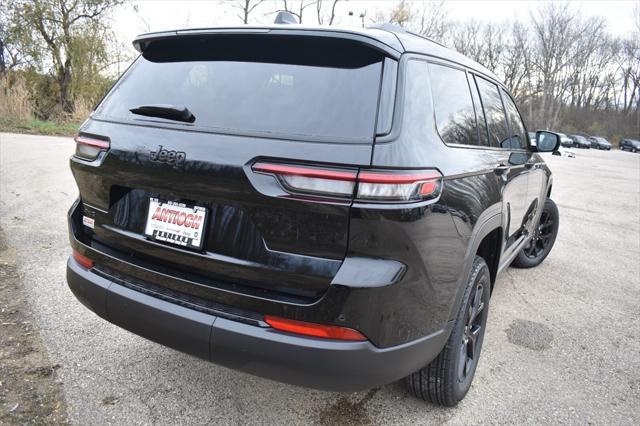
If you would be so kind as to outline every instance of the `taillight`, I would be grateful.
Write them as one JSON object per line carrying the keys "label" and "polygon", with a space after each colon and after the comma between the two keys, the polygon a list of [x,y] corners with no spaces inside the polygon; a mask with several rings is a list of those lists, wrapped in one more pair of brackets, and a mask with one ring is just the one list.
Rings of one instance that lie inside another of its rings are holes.
{"label": "taillight", "polygon": [[76,150],[75,155],[78,157],[89,160],[95,160],[100,153],[109,149],[110,145],[109,141],[104,140],[86,136],[82,135],[77,135],[74,139],[76,143]]}
{"label": "taillight", "polygon": [[253,165],[253,171],[274,175],[286,191],[294,193],[314,194],[335,197],[350,197],[353,195],[357,174],[356,170],[329,169],[304,166],[299,166],[258,162]]}
{"label": "taillight", "polygon": [[385,201],[417,201],[425,199],[434,198],[439,194],[442,175],[436,171],[408,172],[370,171],[362,171],[358,176],[358,187],[357,198],[362,200]]}
{"label": "taillight", "polygon": [[274,176],[286,192],[293,194],[301,194],[322,197],[354,198],[367,202],[404,202],[419,201],[438,197],[441,190],[442,176],[437,170],[401,171],[395,170],[379,170],[363,169],[359,171],[355,169],[340,169],[258,162],[251,167],[254,172],[269,174]]}
{"label": "taillight", "polygon": [[350,328],[331,325],[324,325],[315,323],[311,323],[272,316],[265,316],[265,322],[275,329],[296,334],[322,338],[353,341],[364,341],[368,339],[356,330]]}
{"label": "taillight", "polygon": [[74,250],[73,250],[72,254],[74,259],[83,267],[86,269],[90,269],[92,268],[94,264],[93,260],[92,260],[85,256]]}

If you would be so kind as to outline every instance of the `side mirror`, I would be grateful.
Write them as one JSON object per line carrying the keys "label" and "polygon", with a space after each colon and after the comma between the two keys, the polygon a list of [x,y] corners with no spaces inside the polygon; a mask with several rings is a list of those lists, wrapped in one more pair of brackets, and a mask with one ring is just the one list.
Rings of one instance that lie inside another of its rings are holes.
{"label": "side mirror", "polygon": [[560,137],[558,134],[546,131],[536,131],[536,147],[538,152],[550,152],[557,151],[560,145]]}

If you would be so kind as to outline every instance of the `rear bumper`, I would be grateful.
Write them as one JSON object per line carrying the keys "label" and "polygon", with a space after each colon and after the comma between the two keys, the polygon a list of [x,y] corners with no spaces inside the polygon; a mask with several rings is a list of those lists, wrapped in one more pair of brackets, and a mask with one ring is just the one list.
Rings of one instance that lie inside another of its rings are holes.
{"label": "rear bumper", "polygon": [[267,326],[252,325],[220,317],[166,301],[119,284],[80,266],[74,259],[70,258],[67,265],[67,280],[70,288],[79,301],[100,316],[125,329],[156,342],[233,369],[292,384],[326,390],[343,391],[357,391],[393,382],[419,369],[435,358],[445,344],[447,337],[446,331],[442,330],[420,339],[396,346],[381,349],[368,342],[345,342],[297,336],[277,331]]}

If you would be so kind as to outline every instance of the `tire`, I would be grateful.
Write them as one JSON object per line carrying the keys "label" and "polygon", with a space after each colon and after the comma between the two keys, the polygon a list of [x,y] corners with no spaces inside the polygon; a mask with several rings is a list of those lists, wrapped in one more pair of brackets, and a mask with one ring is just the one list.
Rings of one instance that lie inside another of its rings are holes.
{"label": "tire", "polygon": [[556,239],[559,227],[559,211],[554,201],[550,199],[546,199],[542,213],[534,234],[529,243],[518,255],[510,265],[519,268],[531,268],[537,266],[542,263],[551,251]]}
{"label": "tire", "polygon": [[464,398],[470,388],[479,360],[487,321],[491,284],[489,270],[483,258],[476,256],[466,286],[463,297],[453,328],[445,346],[440,353],[430,364],[408,376],[405,380],[408,389],[416,398],[444,406],[454,406]]}

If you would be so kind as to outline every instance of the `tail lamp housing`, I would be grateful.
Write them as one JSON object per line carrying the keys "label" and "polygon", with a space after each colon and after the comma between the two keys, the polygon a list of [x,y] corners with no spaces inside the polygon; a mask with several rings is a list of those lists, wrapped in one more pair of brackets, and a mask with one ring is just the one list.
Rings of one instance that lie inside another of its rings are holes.
{"label": "tail lamp housing", "polygon": [[435,198],[440,194],[442,183],[442,175],[436,170],[401,170],[379,169],[348,169],[328,168],[313,166],[258,162],[251,167],[254,172],[271,175],[275,177],[281,186],[287,193],[304,195],[308,197],[356,199],[365,202],[416,202]]}
{"label": "tail lamp housing", "polygon": [[76,149],[75,156],[89,161],[95,160],[101,152],[106,152],[110,147],[110,143],[109,141],[93,137],[82,135],[78,135],[73,139],[76,143]]}

